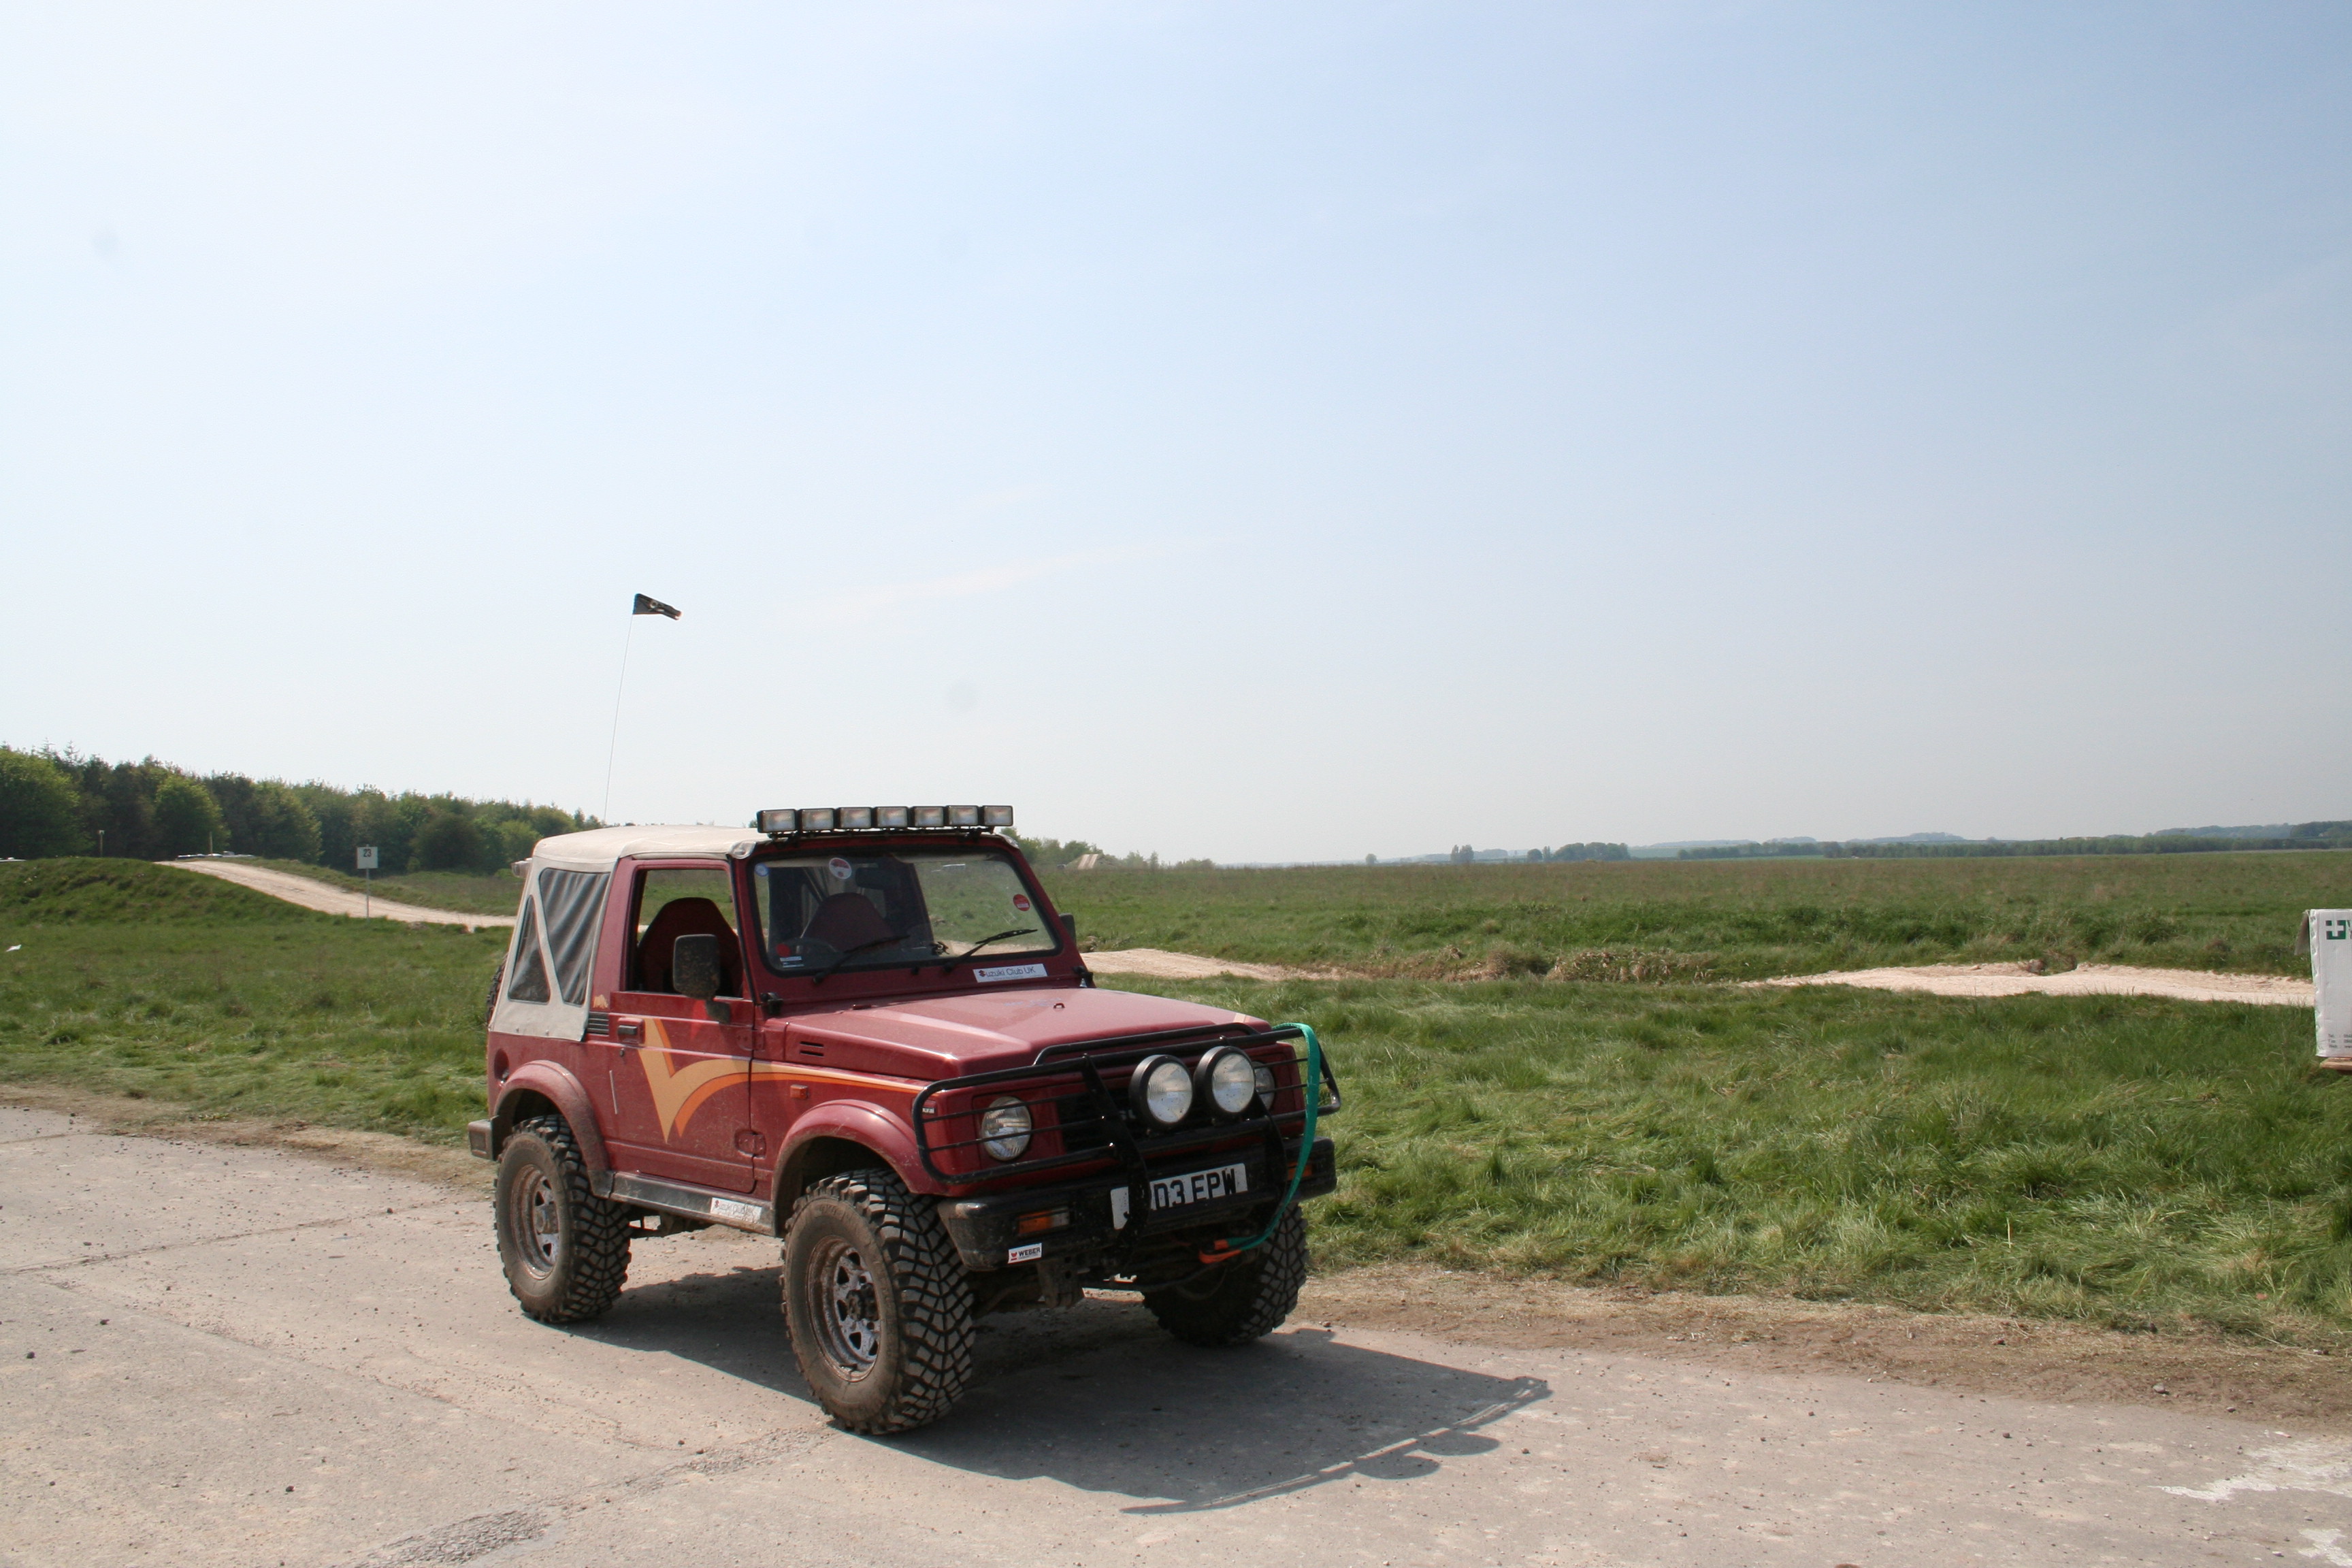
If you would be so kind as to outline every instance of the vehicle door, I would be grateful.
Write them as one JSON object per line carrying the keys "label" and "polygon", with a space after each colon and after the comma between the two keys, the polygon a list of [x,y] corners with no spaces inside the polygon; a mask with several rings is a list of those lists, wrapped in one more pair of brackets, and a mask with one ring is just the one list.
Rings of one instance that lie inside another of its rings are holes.
{"label": "vehicle door", "polygon": [[[621,988],[610,996],[614,1167],[730,1191],[750,1191],[762,1140],[752,1121],[750,1088],[757,1011],[750,999],[731,866],[656,862],[636,865],[625,896],[631,900]],[[671,969],[676,938],[699,933],[719,937],[722,995],[710,1005],[676,992]]]}

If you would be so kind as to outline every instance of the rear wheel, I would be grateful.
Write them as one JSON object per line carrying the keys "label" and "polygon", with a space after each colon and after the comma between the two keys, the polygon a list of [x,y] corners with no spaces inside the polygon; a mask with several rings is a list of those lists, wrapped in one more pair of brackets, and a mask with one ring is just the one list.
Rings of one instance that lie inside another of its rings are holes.
{"label": "rear wheel", "polygon": [[813,1185],[794,1205],[784,1244],[783,1306],[795,1358],[818,1403],[845,1428],[872,1435],[906,1430],[937,1421],[951,1408],[971,1377],[974,1328],[971,1281],[931,1203],[914,1194],[887,1169],[866,1169],[835,1176]]}
{"label": "rear wheel", "polygon": [[1211,1348],[1236,1345],[1258,1339],[1279,1326],[1295,1308],[1307,1273],[1307,1250],[1303,1213],[1294,1204],[1265,1243],[1197,1280],[1145,1294],[1145,1304],[1164,1329],[1186,1342]]}
{"label": "rear wheel", "polygon": [[544,1114],[519,1124],[501,1148],[494,1191],[495,1223],[500,1259],[511,1289],[526,1316],[552,1324],[592,1320],[610,1309],[621,1292],[630,1258],[626,1208],[595,1196],[572,1133],[561,1116]]}

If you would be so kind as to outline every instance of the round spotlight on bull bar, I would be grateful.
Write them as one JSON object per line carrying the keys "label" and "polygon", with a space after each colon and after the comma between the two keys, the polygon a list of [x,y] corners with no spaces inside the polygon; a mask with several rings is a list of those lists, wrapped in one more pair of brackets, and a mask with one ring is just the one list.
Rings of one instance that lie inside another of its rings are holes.
{"label": "round spotlight on bull bar", "polygon": [[1171,1056],[1151,1056],[1138,1063],[1129,1079],[1129,1097],[1136,1112],[1151,1127],[1170,1130],[1181,1123],[1193,1109],[1194,1090],[1192,1079],[1181,1061]]}
{"label": "round spotlight on bull bar", "polygon": [[1258,1091],[1254,1061],[1240,1047],[1223,1045],[1203,1053],[1194,1068],[1192,1080],[1196,1097],[1206,1100],[1221,1117],[1238,1117],[1249,1109]]}

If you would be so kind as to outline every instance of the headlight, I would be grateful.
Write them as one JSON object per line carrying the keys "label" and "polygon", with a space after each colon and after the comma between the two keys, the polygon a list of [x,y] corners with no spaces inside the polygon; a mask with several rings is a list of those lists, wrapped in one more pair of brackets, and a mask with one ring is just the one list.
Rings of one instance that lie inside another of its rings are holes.
{"label": "headlight", "polygon": [[1033,1125],[1032,1115],[1026,1103],[1016,1097],[1006,1096],[991,1102],[979,1120],[984,1151],[1000,1161],[1016,1160],[1029,1146]]}
{"label": "headlight", "polygon": [[1192,1110],[1194,1091],[1192,1078],[1181,1062],[1171,1057],[1157,1056],[1139,1063],[1130,1079],[1129,1095],[1136,1110],[1148,1121],[1161,1128],[1171,1128],[1181,1122]]}
{"label": "headlight", "polygon": [[1228,1117],[1238,1116],[1247,1110],[1255,1095],[1256,1085],[1253,1061],[1238,1047],[1221,1047],[1205,1053],[1195,1068],[1195,1090],[1209,1100],[1218,1112]]}
{"label": "headlight", "polygon": [[1273,1108],[1277,1085],[1276,1076],[1271,1067],[1264,1063],[1253,1063],[1253,1074],[1255,1086],[1258,1098],[1265,1108],[1270,1111]]}

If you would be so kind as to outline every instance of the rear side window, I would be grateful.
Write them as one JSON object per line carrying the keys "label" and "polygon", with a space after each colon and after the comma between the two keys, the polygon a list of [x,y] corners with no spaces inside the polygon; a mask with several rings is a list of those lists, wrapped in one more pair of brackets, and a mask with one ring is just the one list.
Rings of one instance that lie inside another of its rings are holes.
{"label": "rear side window", "polygon": [[551,1000],[549,979],[539,944],[536,900],[526,895],[516,937],[514,969],[508,981],[505,995],[517,1002],[544,1004]]}
{"label": "rear side window", "polygon": [[538,879],[539,894],[545,906],[549,952],[555,967],[555,983],[566,1005],[577,1006],[585,1003],[593,955],[595,931],[610,873],[541,869]]}

